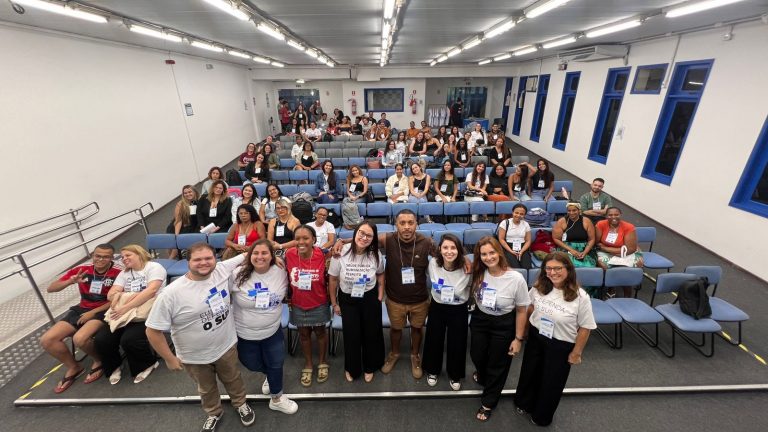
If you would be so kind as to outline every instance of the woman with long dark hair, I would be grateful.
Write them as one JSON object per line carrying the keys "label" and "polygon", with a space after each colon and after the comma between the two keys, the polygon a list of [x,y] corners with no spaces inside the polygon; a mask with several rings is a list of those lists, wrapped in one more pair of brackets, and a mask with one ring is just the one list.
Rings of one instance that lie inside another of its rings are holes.
{"label": "woman with long dark hair", "polygon": [[[199,228],[196,212],[199,195],[197,191],[190,185],[183,186],[181,196],[174,209],[174,215],[173,220],[166,230],[167,233],[171,233],[177,235],[184,233],[193,233],[198,232]],[[176,259],[178,252],[177,248],[169,250],[169,259]]]}
{"label": "woman with long dark hair", "polygon": [[364,373],[364,382],[372,382],[375,371],[383,367],[385,351],[382,324],[382,311],[381,304],[384,294],[384,259],[379,251],[378,236],[376,225],[369,221],[365,221],[354,230],[352,242],[343,247],[340,257],[332,259],[329,271],[329,293],[334,312],[342,318],[345,362],[345,377],[347,381],[352,381]]}
{"label": "woman with long dark hair", "polygon": [[537,168],[529,180],[529,188],[528,188],[531,199],[548,201],[554,199],[553,195],[555,178],[549,167],[549,163],[545,159],[541,158],[537,162]]}

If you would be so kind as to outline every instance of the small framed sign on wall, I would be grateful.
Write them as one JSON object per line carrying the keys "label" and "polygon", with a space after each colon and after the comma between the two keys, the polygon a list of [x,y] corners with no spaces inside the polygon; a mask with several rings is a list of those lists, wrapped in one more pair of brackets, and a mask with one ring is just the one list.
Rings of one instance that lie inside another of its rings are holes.
{"label": "small framed sign on wall", "polygon": [[195,115],[194,114],[193,109],[191,103],[185,103],[184,106],[186,115],[189,116]]}

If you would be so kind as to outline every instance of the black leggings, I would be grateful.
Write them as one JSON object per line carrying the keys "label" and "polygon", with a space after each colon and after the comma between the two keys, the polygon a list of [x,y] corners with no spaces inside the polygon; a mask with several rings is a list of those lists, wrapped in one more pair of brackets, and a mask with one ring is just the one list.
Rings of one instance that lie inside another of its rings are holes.
{"label": "black leggings", "polygon": [[112,333],[108,325],[101,328],[95,336],[94,346],[102,360],[102,365],[105,375],[108,376],[122,365],[123,360],[120,351],[120,347],[124,351],[128,362],[130,373],[134,377],[151,366],[158,360],[151,348],[145,332],[146,332],[145,322],[132,322]]}
{"label": "black leggings", "polygon": [[446,372],[451,380],[458,381],[465,377],[466,352],[467,347],[468,313],[467,304],[455,305],[447,305],[439,303],[433,300],[430,305],[428,320],[429,324],[426,328],[425,340],[423,354],[423,368],[426,373],[432,375],[439,375],[442,369],[444,347],[446,356]]}

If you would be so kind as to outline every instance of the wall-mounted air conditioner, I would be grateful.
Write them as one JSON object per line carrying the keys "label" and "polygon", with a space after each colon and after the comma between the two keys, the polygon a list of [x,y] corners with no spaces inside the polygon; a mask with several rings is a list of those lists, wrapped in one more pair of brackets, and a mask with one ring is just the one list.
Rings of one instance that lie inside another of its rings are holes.
{"label": "wall-mounted air conditioner", "polygon": [[587,62],[626,57],[629,47],[625,45],[596,45],[592,46],[568,51],[558,54],[558,59],[568,62]]}

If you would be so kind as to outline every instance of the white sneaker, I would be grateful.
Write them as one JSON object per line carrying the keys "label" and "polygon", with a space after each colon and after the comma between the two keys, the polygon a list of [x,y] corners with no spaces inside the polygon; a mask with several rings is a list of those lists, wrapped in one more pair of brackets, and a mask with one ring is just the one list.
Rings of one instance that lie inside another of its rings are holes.
{"label": "white sneaker", "polygon": [[109,381],[111,385],[115,385],[119,383],[122,377],[121,372],[121,368],[117,368],[111,375],[110,374]]}
{"label": "white sneaker", "polygon": [[262,386],[261,390],[263,395],[269,395],[270,393],[270,389],[268,381],[268,379],[265,379],[262,385]]}
{"label": "white sneaker", "polygon": [[290,399],[284,395],[282,395],[277,403],[270,397],[269,408],[273,410],[282,412],[286,414],[293,414],[297,412],[298,406],[296,402]]}
{"label": "white sneaker", "polygon": [[455,391],[459,391],[461,388],[461,383],[460,381],[456,381],[450,380],[449,383],[450,387]]}
{"label": "white sneaker", "polygon": [[434,387],[437,383],[437,375],[433,375],[429,374],[427,378],[427,383],[430,387]]}
{"label": "white sneaker", "polygon": [[153,371],[155,369],[159,367],[159,362],[154,363],[154,364],[137,375],[134,380],[134,384],[136,384],[140,383],[146,379]]}

